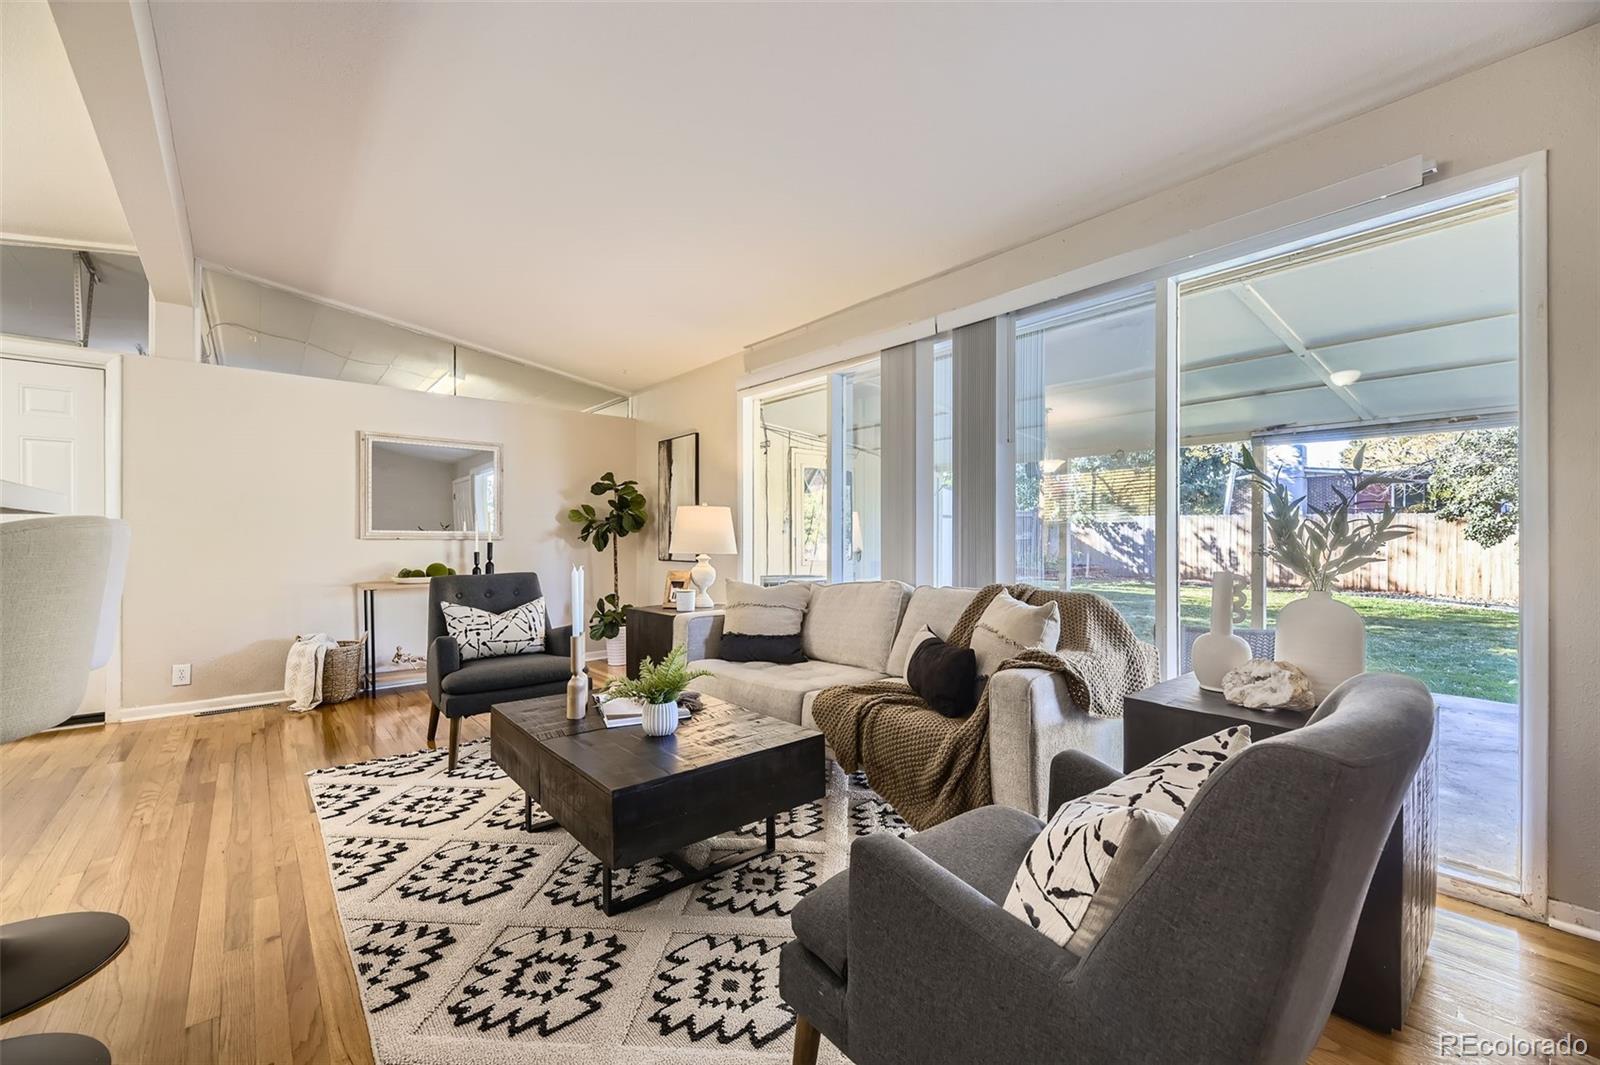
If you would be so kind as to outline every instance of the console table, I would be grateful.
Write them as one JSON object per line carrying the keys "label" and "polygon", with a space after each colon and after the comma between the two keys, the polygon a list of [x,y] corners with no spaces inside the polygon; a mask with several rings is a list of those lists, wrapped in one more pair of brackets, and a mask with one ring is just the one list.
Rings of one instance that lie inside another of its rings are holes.
{"label": "console table", "polygon": [[[1429,947],[1434,925],[1437,854],[1437,728],[1435,739],[1419,768],[1380,855],[1354,937],[1333,1012],[1382,1033],[1400,1028]],[[1223,729],[1241,724],[1250,725],[1253,742],[1305,726],[1310,712],[1254,710],[1228,703],[1221,694],[1202,690],[1191,673],[1128,696],[1124,702],[1124,772],[1135,770],[1179,747]]]}
{"label": "console table", "polygon": [[356,582],[353,586],[360,599],[362,629],[368,636],[364,650],[359,690],[362,694],[370,696],[376,694],[377,654],[377,641],[375,631],[377,616],[377,593],[381,591],[420,591],[426,595],[430,585],[426,582],[404,583],[386,579],[382,580]]}

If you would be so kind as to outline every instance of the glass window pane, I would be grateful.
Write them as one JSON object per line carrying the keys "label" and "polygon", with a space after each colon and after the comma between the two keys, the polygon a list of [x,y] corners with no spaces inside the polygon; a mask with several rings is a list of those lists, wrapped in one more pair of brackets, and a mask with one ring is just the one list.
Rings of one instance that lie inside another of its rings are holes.
{"label": "glass window pane", "polygon": [[1016,317],[1016,572],[1017,580],[1046,587],[1097,592],[1116,604],[1142,639],[1154,639],[1155,391],[1154,363],[1155,317],[1153,290],[1147,288],[1115,297],[1024,312]]}
{"label": "glass window pane", "polygon": [[77,307],[80,299],[87,322],[87,346],[102,351],[140,353],[148,348],[149,286],[137,256],[102,252],[84,253],[62,248],[6,243],[0,246],[0,332],[76,344],[80,342]]}
{"label": "glass window pane", "polygon": [[881,457],[882,453],[881,378],[880,367],[875,363],[869,367],[840,375],[839,397],[843,432],[841,502],[837,516],[838,534],[843,547],[842,571],[833,578],[839,581],[875,580],[881,578]]}
{"label": "glass window pane", "polygon": [[824,383],[795,392],[759,400],[754,429],[754,459],[753,558],[756,580],[767,585],[793,579],[826,579],[829,559],[828,526],[828,389]]}
{"label": "glass window pane", "polygon": [[201,347],[206,361],[214,364],[387,386],[437,394],[515,402],[536,402],[572,409],[627,414],[626,400],[619,393],[548,370],[422,333],[219,270],[205,269],[201,278],[205,324]]}
{"label": "glass window pane", "polygon": [[953,359],[951,338],[947,335],[935,339],[933,351],[933,410],[932,414],[933,478],[933,495],[934,585],[947,586],[954,584],[953,539],[953,464],[952,449],[954,408],[953,399]]}

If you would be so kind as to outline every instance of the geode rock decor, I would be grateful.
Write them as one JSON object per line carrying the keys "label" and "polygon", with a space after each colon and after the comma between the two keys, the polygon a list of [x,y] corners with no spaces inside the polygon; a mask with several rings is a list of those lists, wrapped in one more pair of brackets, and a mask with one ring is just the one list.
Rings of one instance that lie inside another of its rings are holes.
{"label": "geode rock decor", "polygon": [[1312,685],[1305,672],[1290,662],[1264,659],[1253,659],[1229,671],[1222,680],[1222,693],[1228,702],[1254,709],[1291,709],[1304,711],[1314,709],[1317,704]]}

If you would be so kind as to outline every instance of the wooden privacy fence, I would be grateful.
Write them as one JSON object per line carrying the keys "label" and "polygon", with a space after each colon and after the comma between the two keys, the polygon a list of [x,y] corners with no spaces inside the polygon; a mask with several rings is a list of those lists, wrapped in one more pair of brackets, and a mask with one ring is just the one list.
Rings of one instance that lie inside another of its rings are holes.
{"label": "wooden privacy fence", "polygon": [[[1399,520],[1415,529],[1409,537],[1389,543],[1385,559],[1343,576],[1341,590],[1508,604],[1516,604],[1520,595],[1518,543],[1515,537],[1488,549],[1465,537],[1463,524],[1428,514],[1403,514]],[[1154,550],[1153,518],[1074,524],[1069,532],[1074,578],[1093,580],[1153,580]],[[1181,581],[1207,581],[1219,567],[1247,574],[1252,564],[1249,516],[1185,515],[1179,518],[1179,568]],[[1065,531],[1059,523],[1040,522],[1035,516],[1018,514],[1019,572],[1058,579]],[[1273,562],[1267,576],[1270,587],[1295,587],[1300,583],[1289,571]]]}

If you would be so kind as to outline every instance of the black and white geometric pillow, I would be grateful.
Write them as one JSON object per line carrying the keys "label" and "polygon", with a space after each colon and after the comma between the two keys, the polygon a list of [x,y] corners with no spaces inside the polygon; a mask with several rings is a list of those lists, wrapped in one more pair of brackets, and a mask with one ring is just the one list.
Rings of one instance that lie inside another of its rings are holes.
{"label": "black and white geometric pillow", "polygon": [[440,603],[448,634],[458,642],[462,661],[479,658],[542,652],[544,648],[546,627],[546,605],[543,596],[500,614],[459,604]]}
{"label": "black and white geometric pillow", "polygon": [[1006,911],[1025,921],[1058,944],[1080,952],[1089,946],[1080,932],[1087,920],[1099,931],[1115,901],[1098,899],[1100,912],[1090,915],[1099,894],[1110,885],[1125,885],[1172,830],[1207,778],[1224,762],[1249,746],[1249,726],[1237,726],[1197,741],[1060,808],[1037,837],[1018,870],[1005,902]]}
{"label": "black and white geometric pillow", "polygon": [[1148,765],[1125,775],[1079,800],[1109,805],[1140,807],[1176,817],[1180,817],[1200,788],[1222,763],[1244,750],[1251,741],[1250,726],[1242,725],[1223,730],[1173,751]]}

